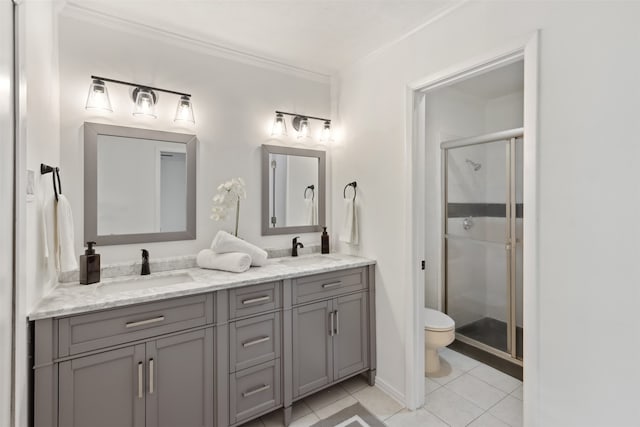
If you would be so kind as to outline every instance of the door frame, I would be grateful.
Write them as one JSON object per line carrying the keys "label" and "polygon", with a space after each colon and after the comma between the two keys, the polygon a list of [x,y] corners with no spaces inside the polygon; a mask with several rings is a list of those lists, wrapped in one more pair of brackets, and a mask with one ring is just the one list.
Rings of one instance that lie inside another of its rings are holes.
{"label": "door frame", "polygon": [[[406,87],[405,107],[406,119],[404,155],[405,159],[405,184],[409,191],[406,200],[406,211],[410,213],[405,228],[405,237],[407,254],[405,267],[411,286],[405,297],[406,307],[412,307],[407,311],[406,320],[407,336],[405,352],[406,358],[406,404],[409,409],[415,409],[424,405],[424,336],[423,319],[425,287],[425,274],[420,268],[420,263],[425,257],[425,221],[426,215],[425,184],[426,174],[424,138],[427,124],[425,118],[425,101],[428,92],[519,60],[524,60],[524,130],[526,141],[524,145],[523,188],[523,202],[527,207],[527,215],[523,221],[523,234],[527,244],[523,249],[524,349],[524,417],[525,425],[536,425],[539,389],[537,376],[538,368],[538,268],[538,154],[538,120],[539,30],[493,51],[410,83]],[[440,268],[440,262],[427,260],[427,267]]]}

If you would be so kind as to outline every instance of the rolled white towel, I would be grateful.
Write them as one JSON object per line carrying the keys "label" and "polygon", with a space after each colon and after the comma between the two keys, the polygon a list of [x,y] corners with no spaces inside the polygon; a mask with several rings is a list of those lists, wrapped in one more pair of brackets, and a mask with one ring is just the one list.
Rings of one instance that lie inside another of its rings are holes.
{"label": "rolled white towel", "polygon": [[212,243],[211,248],[214,252],[221,254],[232,252],[241,252],[249,255],[251,259],[251,265],[256,266],[263,266],[266,264],[268,255],[266,251],[256,246],[234,236],[224,231],[219,231],[216,235]]}
{"label": "rolled white towel", "polygon": [[248,254],[235,252],[236,253],[229,253],[219,254],[210,249],[204,249],[197,254],[197,265],[202,268],[209,269],[213,269],[231,272],[240,273],[248,270],[251,265],[251,258]]}

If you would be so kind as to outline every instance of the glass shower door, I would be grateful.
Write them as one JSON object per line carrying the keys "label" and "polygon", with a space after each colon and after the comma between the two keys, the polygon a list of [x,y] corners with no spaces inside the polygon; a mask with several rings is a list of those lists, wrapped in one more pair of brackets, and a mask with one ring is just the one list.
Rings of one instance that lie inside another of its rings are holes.
{"label": "glass shower door", "polygon": [[494,352],[510,354],[512,346],[511,321],[513,314],[511,308],[513,296],[510,290],[510,281],[512,274],[508,246],[508,238],[511,224],[508,217],[511,186],[509,182],[510,166],[509,141],[502,140],[493,142],[443,149],[445,209],[445,308],[456,324],[456,334],[458,339]]}

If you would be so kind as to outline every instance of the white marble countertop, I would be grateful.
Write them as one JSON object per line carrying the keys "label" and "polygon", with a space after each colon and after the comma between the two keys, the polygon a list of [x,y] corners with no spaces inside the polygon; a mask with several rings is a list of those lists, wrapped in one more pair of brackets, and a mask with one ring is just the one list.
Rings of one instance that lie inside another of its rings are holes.
{"label": "white marble countertop", "polygon": [[[267,266],[259,267],[252,267],[244,273],[234,273],[196,268],[159,272],[146,276],[126,276],[108,279],[92,285],[81,285],[77,282],[58,284],[48,295],[43,298],[29,316],[29,320],[35,320],[72,315],[123,306],[244,286],[272,281],[376,264],[374,260],[342,254],[310,254],[295,258],[289,257],[269,259]],[[148,286],[148,280],[158,280],[166,282],[153,286]]]}

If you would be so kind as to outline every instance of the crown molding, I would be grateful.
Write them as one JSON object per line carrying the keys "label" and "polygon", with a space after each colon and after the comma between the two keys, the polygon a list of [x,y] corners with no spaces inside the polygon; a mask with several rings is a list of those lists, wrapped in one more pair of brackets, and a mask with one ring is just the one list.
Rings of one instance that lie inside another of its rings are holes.
{"label": "crown molding", "polygon": [[132,34],[151,38],[161,42],[168,43],[208,55],[219,57],[263,68],[288,74],[293,76],[326,84],[331,84],[331,70],[316,70],[286,63],[280,60],[245,51],[235,48],[217,44],[195,37],[181,34],[171,31],[106,13],[66,0],[60,12],[60,16],[69,17],[93,24]]}

